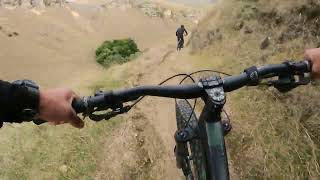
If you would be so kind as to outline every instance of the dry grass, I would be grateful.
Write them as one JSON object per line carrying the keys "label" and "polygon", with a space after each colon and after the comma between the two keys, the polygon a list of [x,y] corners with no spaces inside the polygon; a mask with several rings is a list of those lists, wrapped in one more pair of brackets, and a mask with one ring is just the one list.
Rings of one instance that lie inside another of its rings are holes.
{"label": "dry grass", "polygon": [[120,125],[121,121],[119,119],[115,119],[110,122],[106,122],[97,124],[90,123],[86,123],[86,129],[82,130],[76,130],[66,125],[55,128],[44,125],[40,128],[30,124],[25,124],[18,126],[8,127],[4,130],[1,131],[1,137],[6,138],[1,140],[1,147],[0,151],[1,157],[1,168],[0,172],[2,179],[86,179],[92,177],[96,171],[96,168],[101,158],[99,155],[103,148],[102,144],[105,136],[106,136]]}
{"label": "dry grass", "polygon": [[[286,94],[281,94],[270,88],[261,87],[251,88],[245,88],[230,94],[228,105],[231,108],[234,130],[227,140],[232,161],[236,171],[242,179],[316,179],[320,177],[320,139],[319,133],[320,125],[318,100],[320,96],[318,86],[307,86],[298,88]],[[312,1],[279,1],[275,0],[269,1],[243,1],[230,0],[228,1],[220,1],[210,15],[204,20],[193,34],[191,45],[196,59],[195,66],[223,70],[230,73],[239,73],[249,66],[283,62],[286,58],[298,60],[302,58],[302,53],[305,48],[317,46],[317,39],[312,33],[313,21],[305,20],[306,14],[299,14],[299,8]],[[278,39],[280,34],[291,27],[293,31],[302,26],[311,27],[296,32],[295,37],[280,43]],[[236,30],[235,26],[241,21],[254,31],[250,34],[246,34],[241,30]],[[271,37],[270,46],[265,50],[260,50],[260,43],[267,36]],[[223,38],[215,38],[217,33],[208,41],[209,32],[215,32],[218,28]],[[275,20],[276,16],[281,16],[281,22],[277,24]],[[303,21],[294,21],[300,16]],[[292,27],[292,22],[296,22],[296,27]]]}

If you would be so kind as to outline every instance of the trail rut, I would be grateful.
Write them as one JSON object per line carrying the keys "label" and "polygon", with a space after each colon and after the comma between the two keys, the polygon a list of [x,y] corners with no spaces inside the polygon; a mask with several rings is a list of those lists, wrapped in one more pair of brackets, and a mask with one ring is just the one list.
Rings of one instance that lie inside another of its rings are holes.
{"label": "trail rut", "polygon": [[[144,118],[145,123],[143,127],[145,129],[150,129],[153,131],[144,138],[148,142],[153,142],[157,141],[161,143],[150,143],[151,147],[148,147],[149,154],[158,154],[157,158],[152,165],[150,175],[156,179],[176,179],[180,178],[183,179],[182,173],[176,167],[175,157],[173,151],[175,143],[174,142],[173,135],[176,129],[174,102],[172,99],[159,98],[151,97],[147,97],[133,110],[132,114],[141,114]],[[130,70],[132,73],[132,78],[128,79],[128,84],[135,85],[153,84],[154,85],[159,83],[159,81],[164,79],[179,72],[186,71],[192,67],[178,57],[183,55],[175,53],[175,46],[169,44],[169,45],[152,48],[137,61],[136,65],[132,66]]]}

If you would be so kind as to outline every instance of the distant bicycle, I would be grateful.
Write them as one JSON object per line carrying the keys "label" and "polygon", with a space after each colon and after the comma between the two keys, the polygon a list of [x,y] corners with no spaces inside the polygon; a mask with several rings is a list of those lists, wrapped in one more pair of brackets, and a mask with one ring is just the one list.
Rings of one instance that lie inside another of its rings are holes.
{"label": "distant bicycle", "polygon": [[177,46],[177,51],[180,51],[184,46],[184,39],[179,39]]}

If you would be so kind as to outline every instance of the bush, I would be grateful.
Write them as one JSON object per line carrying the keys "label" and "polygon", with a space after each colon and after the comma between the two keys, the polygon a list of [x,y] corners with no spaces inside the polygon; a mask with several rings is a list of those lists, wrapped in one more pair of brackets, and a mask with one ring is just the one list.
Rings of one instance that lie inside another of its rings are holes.
{"label": "bush", "polygon": [[117,63],[121,64],[129,61],[139,52],[140,52],[138,48],[136,43],[131,39],[122,39],[120,40],[106,41],[100,46],[96,49],[96,60],[97,62],[105,67],[109,67],[112,63]]}

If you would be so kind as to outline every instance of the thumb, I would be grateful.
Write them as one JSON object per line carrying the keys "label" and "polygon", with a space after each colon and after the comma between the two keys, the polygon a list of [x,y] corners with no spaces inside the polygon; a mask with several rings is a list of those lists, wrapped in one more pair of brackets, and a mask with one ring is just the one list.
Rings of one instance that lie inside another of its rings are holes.
{"label": "thumb", "polygon": [[81,117],[78,117],[72,106],[72,104],[71,106],[73,100],[79,98],[74,92],[71,92],[69,99],[68,97],[69,102],[68,106],[70,106],[67,108],[70,108],[70,112],[69,117],[70,121],[69,122],[72,126],[80,129],[84,127],[84,122],[79,118]]}
{"label": "thumb", "polygon": [[77,115],[73,110],[70,114],[70,120],[69,122],[72,126],[80,129],[84,127],[84,123]]}

